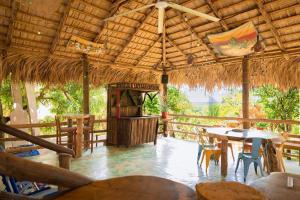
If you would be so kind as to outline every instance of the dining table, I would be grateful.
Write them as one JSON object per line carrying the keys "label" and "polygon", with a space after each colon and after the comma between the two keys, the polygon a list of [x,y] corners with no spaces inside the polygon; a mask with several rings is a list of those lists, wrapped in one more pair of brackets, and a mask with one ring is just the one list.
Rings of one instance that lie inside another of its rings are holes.
{"label": "dining table", "polygon": [[270,131],[266,131],[253,129],[239,129],[224,127],[210,127],[206,128],[203,129],[205,129],[208,136],[212,138],[216,138],[220,140],[221,140],[221,175],[223,176],[227,176],[228,161],[227,158],[228,140],[237,141],[242,141],[247,139],[256,138],[262,138],[263,140],[263,145],[265,154],[265,158],[267,161],[267,170],[268,172],[279,171],[277,165],[277,159],[272,148],[273,148],[272,141],[280,139],[279,135],[276,134]]}
{"label": "dining table", "polygon": [[83,130],[84,124],[83,124],[85,119],[89,119],[90,117],[90,115],[86,114],[66,114],[60,116],[68,120],[68,126],[72,126],[73,119],[74,120],[76,120],[76,125],[77,123],[76,130],[75,141],[72,142],[75,142],[74,148],[75,146],[74,152],[75,150],[75,158],[78,158],[82,156],[82,152],[83,136]]}

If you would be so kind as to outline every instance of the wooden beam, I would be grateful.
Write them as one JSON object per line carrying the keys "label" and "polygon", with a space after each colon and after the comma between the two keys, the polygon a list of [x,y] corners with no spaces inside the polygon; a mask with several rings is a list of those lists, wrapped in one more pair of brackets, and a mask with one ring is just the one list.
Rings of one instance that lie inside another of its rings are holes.
{"label": "wooden beam", "polygon": [[89,64],[86,53],[85,55],[84,53],[82,60],[83,58],[83,63],[82,61],[83,67],[82,65],[83,69],[83,114],[89,114]]}
{"label": "wooden beam", "polygon": [[175,41],[172,41],[167,35],[166,37],[167,41],[174,47],[176,48],[178,52],[182,54],[186,59],[187,57],[187,55],[173,42]]}
{"label": "wooden beam", "polygon": [[165,17],[164,19],[164,23],[162,37],[162,55],[163,53],[162,57],[163,67],[164,73],[166,69],[167,60],[166,49],[166,30],[165,21]]}
{"label": "wooden beam", "polygon": [[31,181],[43,183],[51,184],[68,188],[74,188],[82,186],[90,183],[94,180],[85,176],[60,168],[49,165],[39,163],[22,158],[17,157],[8,153],[0,152],[0,173],[9,176],[14,177],[20,181]]}
{"label": "wooden beam", "polygon": [[128,46],[139,31],[144,24],[152,17],[152,14],[156,12],[156,7],[152,7],[151,9],[147,9],[145,16],[141,21],[141,23],[137,26],[139,27],[136,27],[133,33],[127,41],[125,45],[123,46],[121,50],[118,54],[113,61],[114,64],[118,59],[118,58],[124,51]]}
{"label": "wooden beam", "polygon": [[217,9],[214,5],[212,1],[213,0],[205,0],[208,5],[214,14],[214,15],[220,19],[219,23],[225,31],[229,30],[229,28],[225,21],[223,20],[219,13]]}
{"label": "wooden beam", "polygon": [[56,48],[58,43],[59,43],[60,38],[63,31],[63,28],[66,22],[69,15],[70,9],[71,11],[71,6],[74,1],[75,0],[68,0],[67,4],[65,5],[65,9],[59,24],[57,30],[56,34],[54,38],[50,47],[50,51],[49,49],[50,54],[53,54]]}
{"label": "wooden beam", "polygon": [[11,3],[11,16],[10,16],[8,28],[6,40],[6,48],[8,49],[11,45],[12,40],[13,36],[14,25],[15,19],[16,18],[19,6],[19,3],[16,2],[16,0],[12,0],[10,1]]}
{"label": "wooden beam", "polygon": [[272,22],[271,17],[267,11],[265,10],[264,5],[262,0],[255,0],[256,3],[258,7],[258,9],[267,25],[269,26],[270,30],[275,38],[277,44],[282,51],[286,51],[285,46],[284,48],[283,42],[282,42],[279,34]]}
{"label": "wooden beam", "polygon": [[[249,77],[248,72],[249,58],[248,56],[244,56],[242,63],[242,102],[243,118],[249,119]],[[243,128],[245,129],[249,129],[250,127],[250,123],[245,121],[244,123],[243,121]]]}
{"label": "wooden beam", "polygon": [[[112,17],[112,16],[116,14],[116,13],[122,5],[126,3],[126,0],[117,0],[112,6],[111,12],[109,14],[106,18]],[[100,29],[98,33],[94,39],[94,42],[99,42],[99,41],[108,22],[109,21],[102,21],[101,26],[100,24]]]}
{"label": "wooden beam", "polygon": [[194,31],[192,27],[188,22],[187,20],[186,22],[184,15],[178,12],[177,12],[180,16],[182,21],[188,29],[190,32],[196,39],[201,46],[202,46],[208,51],[209,55],[210,55],[217,61],[218,59],[214,52],[213,51],[204,41],[197,33],[197,32]]}
{"label": "wooden beam", "polygon": [[149,48],[138,58],[137,59],[138,62],[133,66],[135,66],[139,65],[139,64],[148,53],[155,47],[156,43],[158,43],[162,38],[162,36],[161,36],[155,41],[154,42],[150,47],[149,45]]}

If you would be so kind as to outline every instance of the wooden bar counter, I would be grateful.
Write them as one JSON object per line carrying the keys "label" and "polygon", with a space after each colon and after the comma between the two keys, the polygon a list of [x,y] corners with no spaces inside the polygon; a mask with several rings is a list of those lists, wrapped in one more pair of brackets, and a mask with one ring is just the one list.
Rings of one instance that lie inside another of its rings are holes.
{"label": "wooden bar counter", "polygon": [[157,116],[146,116],[142,117],[122,117],[119,119],[114,119],[118,121],[117,124],[118,130],[117,130],[112,134],[116,134],[118,145],[124,145],[129,146],[146,143],[153,142],[156,144],[157,133],[158,127],[158,123],[159,117]]}
{"label": "wooden bar counter", "polygon": [[145,116],[143,109],[145,100],[148,98],[152,101],[156,96],[159,92],[159,85],[145,84],[123,83],[119,83],[115,84],[108,85],[107,106],[107,145],[124,145],[128,147],[131,146],[145,143],[154,142],[155,145],[158,131],[158,126],[159,116]]}

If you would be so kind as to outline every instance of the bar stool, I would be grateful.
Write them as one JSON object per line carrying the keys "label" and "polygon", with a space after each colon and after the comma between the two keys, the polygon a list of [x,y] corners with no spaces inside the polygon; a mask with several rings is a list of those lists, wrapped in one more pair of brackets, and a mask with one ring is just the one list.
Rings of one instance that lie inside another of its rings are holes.
{"label": "bar stool", "polygon": [[75,149],[75,141],[76,131],[76,127],[68,127],[62,126],[62,124],[59,116],[55,116],[56,130],[56,143],[60,145],[63,145],[62,140],[62,136],[63,134],[67,134],[68,138],[68,140],[67,144],[68,148]]}

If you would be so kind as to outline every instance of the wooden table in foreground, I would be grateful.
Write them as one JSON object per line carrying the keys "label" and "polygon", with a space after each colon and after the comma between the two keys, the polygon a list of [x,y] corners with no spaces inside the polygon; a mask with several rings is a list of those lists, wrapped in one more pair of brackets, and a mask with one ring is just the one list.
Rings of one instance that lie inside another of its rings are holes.
{"label": "wooden table in foreground", "polygon": [[[257,137],[262,138],[265,140],[270,141],[274,139],[278,139],[279,137],[273,133],[272,132],[268,132],[257,130],[253,130],[249,129],[248,131],[241,132],[237,132],[231,131],[234,129],[232,128],[223,128],[220,127],[216,128],[206,128],[206,131],[209,136],[221,139],[222,143],[221,149],[222,153],[221,158],[221,172],[222,176],[226,176],[227,174],[227,167],[228,163],[227,158],[228,140],[240,141],[246,139],[255,138]],[[268,156],[268,160],[272,158]]]}
{"label": "wooden table in foreground", "polygon": [[90,117],[89,115],[83,114],[65,114],[67,115],[62,115],[62,117],[67,118],[67,119],[73,121],[71,120],[76,120],[77,125],[77,129],[75,150],[75,157],[78,158],[82,156],[82,152],[83,134],[83,123],[84,119],[86,119]]}
{"label": "wooden table in foreground", "polygon": [[[270,200],[299,200],[300,198],[300,175],[284,173],[274,172],[276,173],[271,173],[271,175],[259,179],[250,184],[250,186],[261,192]],[[287,178],[288,176],[293,177],[294,181],[293,180],[294,186],[293,188],[287,188]]]}
{"label": "wooden table in foreground", "polygon": [[196,194],[194,190],[180,183],[175,182],[170,180],[157,177],[147,176],[129,176],[127,177],[123,177],[110,179],[106,180],[98,181],[92,183],[73,190],[55,199],[56,200],[96,200],[100,199],[111,200],[116,200],[120,199],[125,200],[196,200]]}

